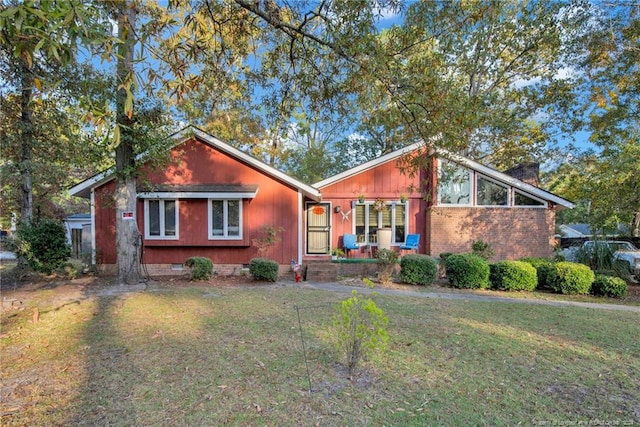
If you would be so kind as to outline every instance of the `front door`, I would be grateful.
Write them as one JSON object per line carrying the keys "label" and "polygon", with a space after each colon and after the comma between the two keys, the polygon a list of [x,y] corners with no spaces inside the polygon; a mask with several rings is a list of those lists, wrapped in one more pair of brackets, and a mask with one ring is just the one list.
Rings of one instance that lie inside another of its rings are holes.
{"label": "front door", "polygon": [[306,208],[307,240],[306,238],[307,245],[306,250],[307,254],[320,254],[325,255],[329,253],[330,249],[330,237],[331,233],[330,220],[330,205],[327,203],[307,203]]}

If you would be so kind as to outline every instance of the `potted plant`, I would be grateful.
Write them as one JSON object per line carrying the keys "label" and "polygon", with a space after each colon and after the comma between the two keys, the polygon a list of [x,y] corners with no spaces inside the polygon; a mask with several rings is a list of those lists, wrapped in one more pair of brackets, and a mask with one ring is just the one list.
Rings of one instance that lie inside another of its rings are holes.
{"label": "potted plant", "polygon": [[365,196],[362,194],[361,193],[358,197],[359,204],[360,203],[364,203],[365,199]]}
{"label": "potted plant", "polygon": [[403,193],[400,195],[400,199],[401,203],[406,203],[407,199],[407,195]]}
{"label": "potted plant", "polygon": [[336,260],[343,257],[344,256],[344,252],[342,248],[336,247],[331,251],[332,259],[332,260]]}

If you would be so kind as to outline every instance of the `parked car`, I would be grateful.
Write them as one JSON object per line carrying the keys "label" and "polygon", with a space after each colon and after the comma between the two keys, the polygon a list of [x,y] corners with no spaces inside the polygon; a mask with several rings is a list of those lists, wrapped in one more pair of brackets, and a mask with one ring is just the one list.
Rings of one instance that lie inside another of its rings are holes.
{"label": "parked car", "polygon": [[640,276],[640,251],[632,243],[625,241],[587,241],[583,243],[582,248],[592,253],[597,249],[597,245],[606,245],[612,251],[614,260],[624,261],[624,262],[628,263],[630,271],[639,278]]}

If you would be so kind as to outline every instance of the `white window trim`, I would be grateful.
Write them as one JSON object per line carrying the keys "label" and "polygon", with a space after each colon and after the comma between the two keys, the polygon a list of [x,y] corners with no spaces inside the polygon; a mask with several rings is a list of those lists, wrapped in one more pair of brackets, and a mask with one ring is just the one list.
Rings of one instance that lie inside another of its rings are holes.
{"label": "white window trim", "polygon": [[[468,171],[470,175],[470,200],[468,204],[457,204],[443,203],[441,200],[441,194],[439,186],[442,168],[443,159],[438,159],[438,175],[437,198],[437,206],[449,208],[462,207],[493,208],[517,208],[540,209],[545,209],[549,207],[549,202],[539,197],[533,195],[525,191],[520,190],[513,186],[490,177],[472,169],[456,163],[460,167]],[[508,203],[505,205],[482,205],[478,203],[478,178],[485,179],[507,189],[507,197]],[[515,192],[542,203],[542,205],[515,205]]]}
{"label": "white window trim", "polygon": [[[149,204],[148,206],[149,199],[145,199],[144,204],[144,217],[145,239],[150,240],[179,240],[179,199],[152,199],[160,202],[159,223],[160,221],[160,236],[154,236],[150,235],[149,224],[150,226],[149,213]],[[175,223],[176,231],[175,236],[165,236],[164,223],[165,225],[165,215],[164,202],[169,201],[175,202]]]}
{"label": "white window trim", "polygon": [[[511,191],[511,187],[494,179],[478,173],[475,173],[474,182],[474,206],[486,208],[488,207],[493,208],[507,208],[511,207],[512,202]],[[506,198],[506,204],[501,205],[479,204],[478,201],[478,187],[479,189],[478,180],[480,178],[493,183],[505,189],[507,197]]]}
{"label": "white window trim", "polygon": [[[370,215],[370,210],[367,206],[373,205],[375,201],[365,201],[361,203],[356,201],[352,206],[353,211],[352,232],[354,235],[356,232],[356,221],[355,206],[366,206],[365,213],[365,245],[378,246],[378,243],[368,243],[369,239],[368,227]],[[394,205],[404,205],[405,207],[404,217],[405,233],[405,240],[408,233],[409,209],[409,202],[407,199],[404,203],[399,201],[385,201],[385,203],[390,208]],[[392,229],[394,228],[397,215],[395,210],[391,210],[391,221]],[[392,241],[391,245],[400,245],[404,243],[404,241],[400,242]],[[380,224],[381,212],[377,212],[379,222]],[[395,232],[391,237],[395,238]]]}
{"label": "white window trim", "polygon": [[[530,209],[535,208],[540,209],[544,209],[548,208],[548,202],[540,198],[514,188],[513,189],[514,195],[512,198],[512,208],[528,208]],[[515,193],[518,193],[528,198],[538,201],[542,203],[542,205],[515,205]]]}
{"label": "white window trim", "polygon": [[438,166],[437,181],[438,185],[436,187],[437,198],[437,202],[438,206],[455,207],[466,207],[473,206],[475,201],[475,174],[473,170],[454,162],[449,162],[455,164],[459,167],[467,171],[469,176],[469,203],[443,203],[441,200],[440,181],[441,183],[442,166],[443,160],[438,158]]}
{"label": "white window trim", "polygon": [[[243,199],[231,198],[219,199],[221,198],[209,198],[207,202],[208,210],[208,240],[243,240]],[[224,218],[223,229],[224,235],[222,236],[213,235],[212,225],[212,201],[214,200],[224,202],[223,207]],[[239,236],[228,236],[228,201],[239,201]]]}

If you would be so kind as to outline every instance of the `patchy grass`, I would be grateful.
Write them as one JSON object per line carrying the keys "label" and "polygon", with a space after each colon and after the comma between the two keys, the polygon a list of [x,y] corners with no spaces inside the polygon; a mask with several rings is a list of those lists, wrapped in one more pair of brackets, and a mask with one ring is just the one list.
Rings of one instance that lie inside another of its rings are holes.
{"label": "patchy grass", "polygon": [[[76,298],[56,301],[50,289],[34,291],[40,295],[22,309],[2,313],[2,425],[275,425],[279,426],[348,425],[528,425],[540,421],[556,422],[603,421],[633,424],[640,423],[640,340],[640,313],[566,307],[377,296],[377,303],[389,316],[389,351],[370,362],[354,377],[348,378],[325,339],[334,303],[349,296],[282,285],[233,287],[160,287],[155,290],[99,298],[87,292]],[[38,305],[39,317],[34,322],[33,303]]]}

